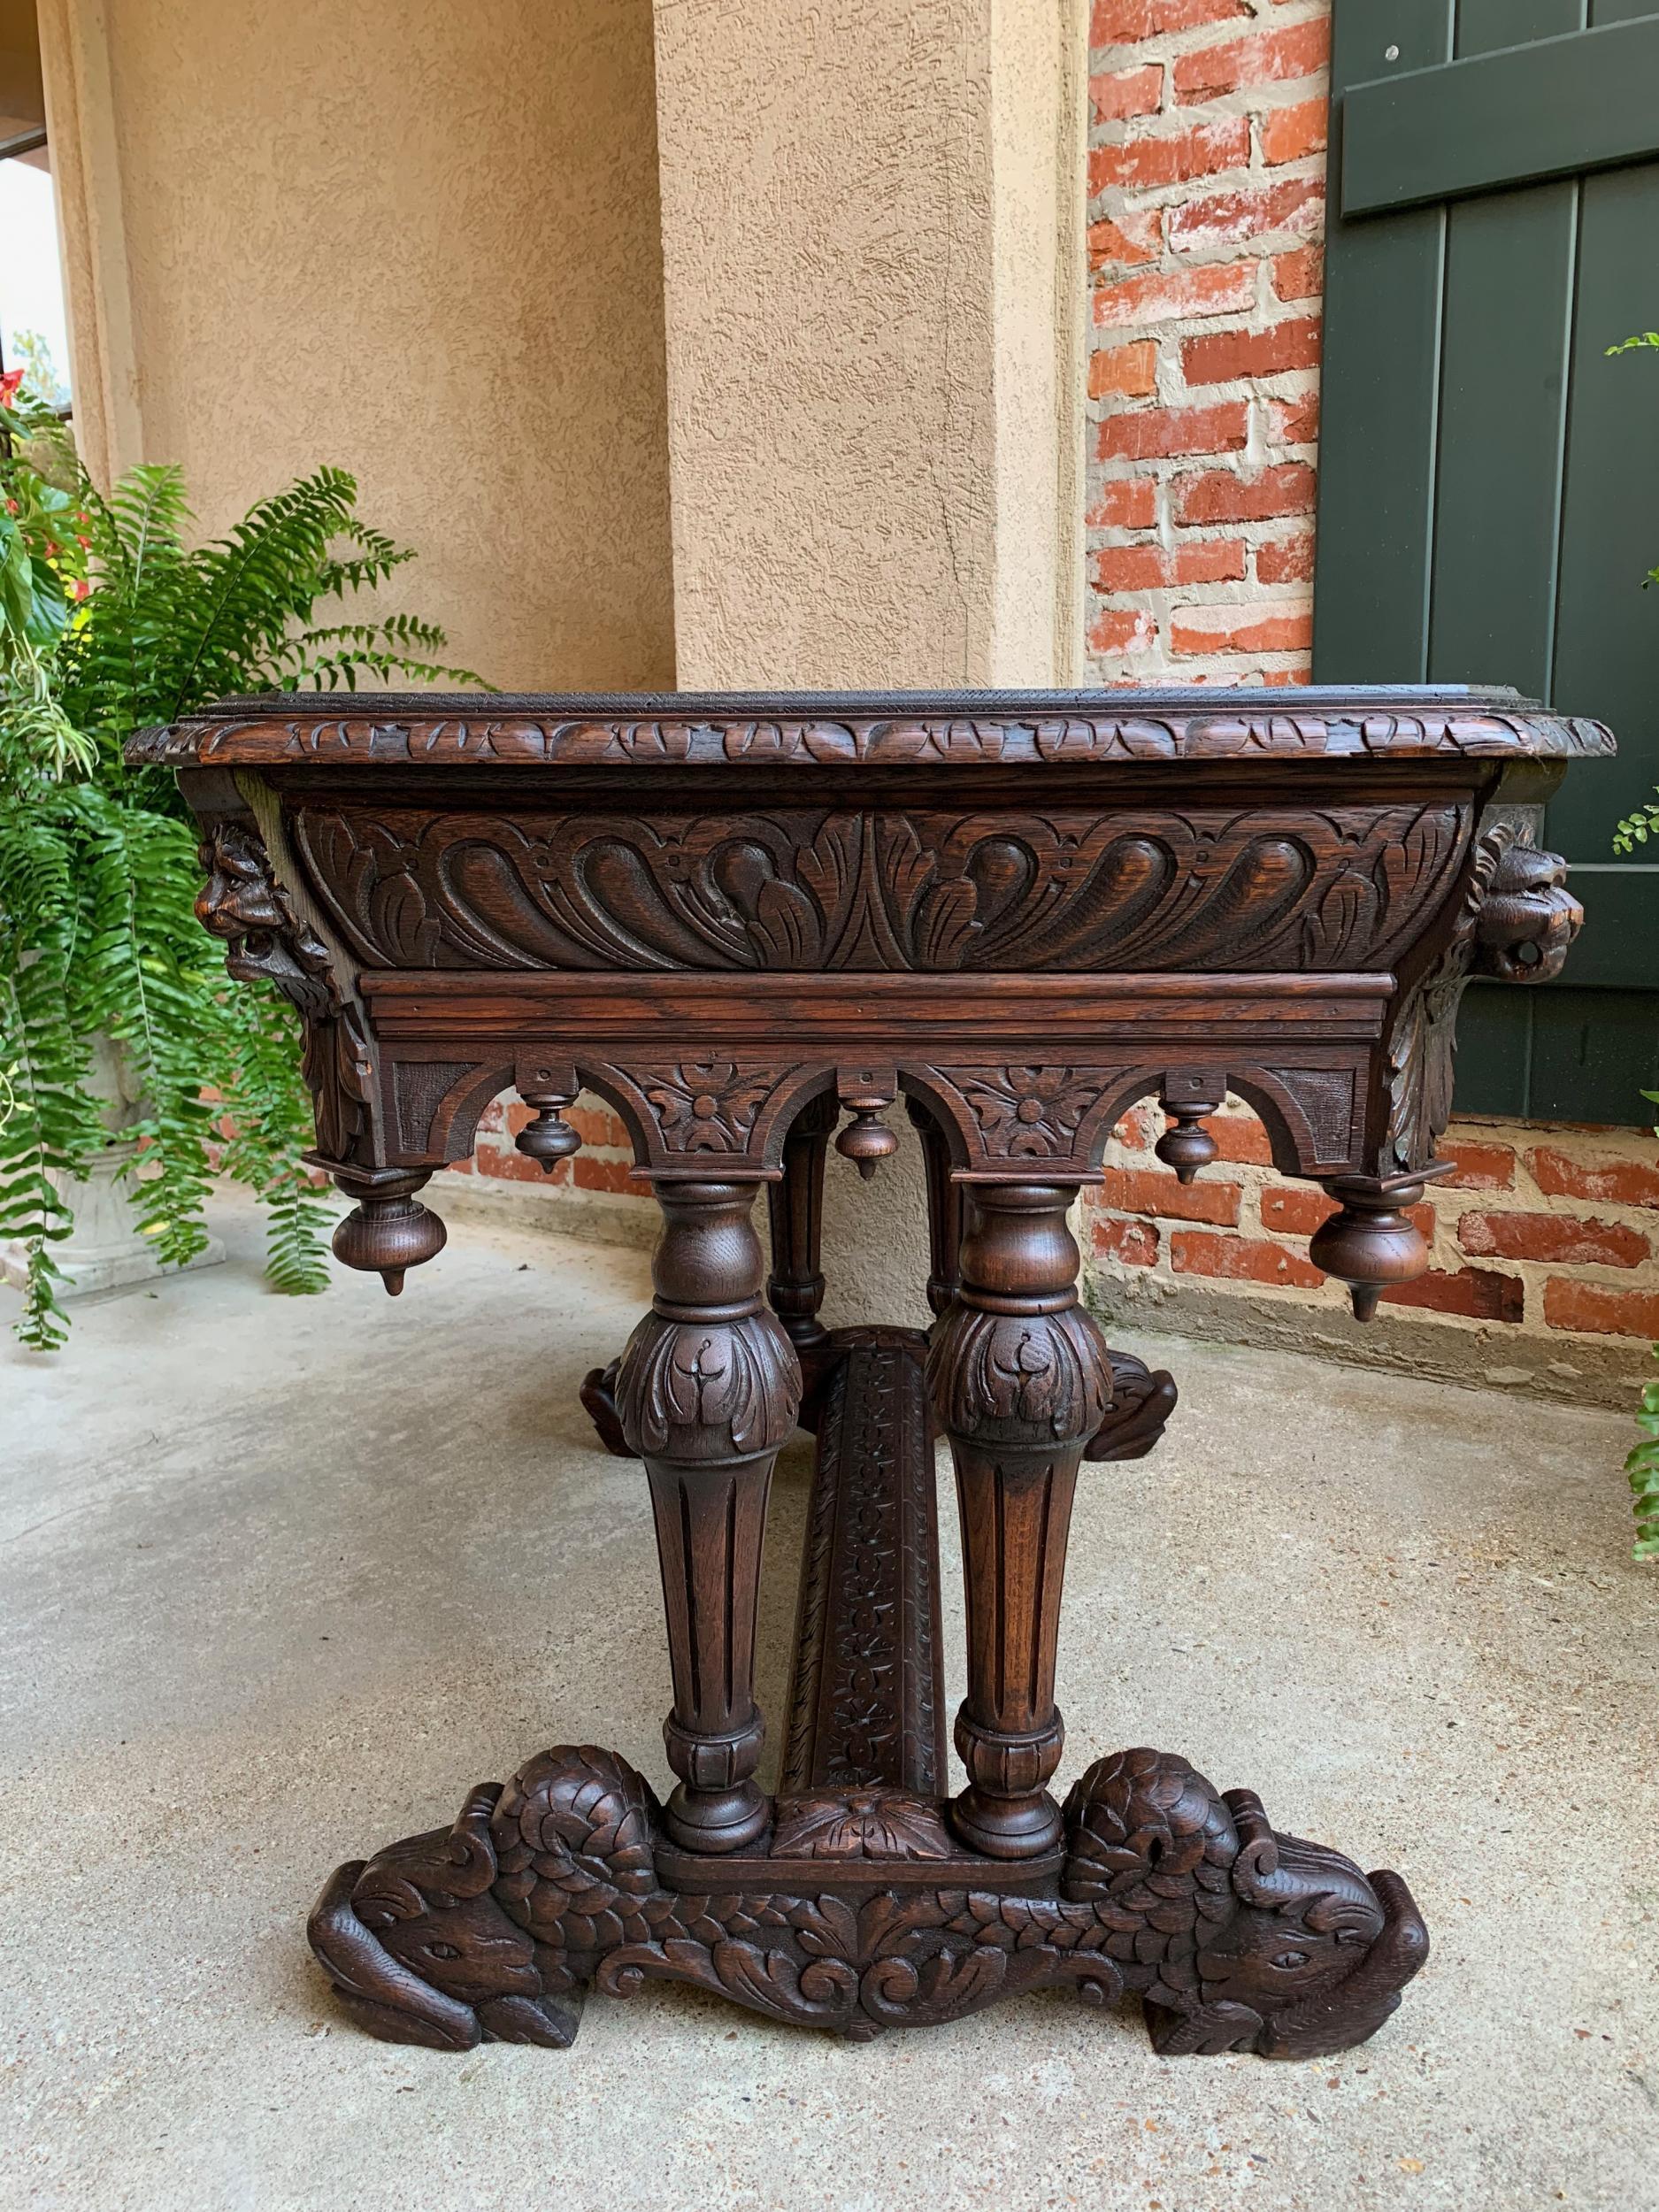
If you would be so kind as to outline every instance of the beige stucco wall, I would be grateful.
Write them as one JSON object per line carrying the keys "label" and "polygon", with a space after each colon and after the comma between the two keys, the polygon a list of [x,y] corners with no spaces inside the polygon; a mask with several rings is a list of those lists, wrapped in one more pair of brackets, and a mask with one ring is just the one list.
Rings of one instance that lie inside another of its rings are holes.
{"label": "beige stucco wall", "polygon": [[1074,479],[1081,428],[1081,212],[1076,193],[1083,35],[1069,0],[657,0],[657,51],[680,670],[682,685],[905,685],[1046,681],[1069,672],[1079,624],[1073,541],[1081,524]]}
{"label": "beige stucco wall", "polygon": [[215,532],[288,476],[332,461],[357,474],[365,515],[419,550],[396,596],[449,628],[453,657],[505,687],[660,686],[674,680],[650,0],[42,0],[42,24],[74,315],[83,444],[95,465],[118,468],[137,458],[182,462],[204,528]]}
{"label": "beige stucco wall", "polygon": [[[657,0],[657,64],[680,682],[687,687],[1041,685],[1071,680],[1079,657],[1082,401],[1082,13],[1068,0]],[[868,1185],[832,1154],[826,1195],[826,1317],[924,1320],[926,1261],[918,1146],[900,1109],[901,1153]]]}

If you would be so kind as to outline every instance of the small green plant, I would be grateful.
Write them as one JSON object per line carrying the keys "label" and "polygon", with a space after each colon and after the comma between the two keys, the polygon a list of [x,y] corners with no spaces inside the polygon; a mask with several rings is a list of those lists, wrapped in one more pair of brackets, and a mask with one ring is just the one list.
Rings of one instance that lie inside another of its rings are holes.
{"label": "small green plant", "polygon": [[[1624,1463],[1633,1496],[1638,1533],[1632,1550],[1637,1560],[1659,1559],[1659,1378],[1644,1384],[1637,1422],[1643,1440],[1632,1448]],[[1655,1357],[1659,1360],[1659,1345],[1654,1346]]]}
{"label": "small green plant", "polygon": [[[1638,1532],[1632,1549],[1637,1560],[1659,1559],[1659,1381],[1651,1380],[1644,1386],[1636,1423],[1643,1438],[1628,1454],[1624,1465],[1633,1494]],[[1617,824],[1612,849],[1624,856],[1653,839],[1659,842],[1659,805],[1648,801]],[[1659,331],[1640,334],[1609,349],[1610,357],[1641,348],[1659,350]],[[1643,579],[1644,589],[1659,581],[1659,566]],[[1659,1104],[1659,1092],[1644,1091],[1642,1096]],[[1655,1359],[1659,1359],[1658,1343],[1653,1348]]]}
{"label": "small green plant", "polygon": [[140,1097],[140,1118],[119,1133],[141,1145],[131,1183],[138,1225],[165,1263],[183,1263],[206,1242],[202,1213],[215,1163],[252,1187],[267,1211],[270,1279],[286,1292],[322,1288],[325,1210],[300,1156],[313,1137],[294,1012],[271,989],[228,985],[219,949],[195,920],[196,836],[168,773],[127,769],[121,750],[128,734],[222,695],[275,688],[354,687],[360,675],[479,684],[473,673],[435,664],[444,634],[411,615],[316,620],[381,583],[413,556],[358,518],[354,479],[326,467],[256,504],[224,540],[188,545],[188,509],[179,469],[142,465],[101,496],[54,411],[29,395],[16,370],[0,380],[0,1239],[21,1244],[28,1270],[19,1335],[35,1348],[56,1349],[67,1333],[51,1251],[73,1226],[59,1185],[81,1175],[112,1136],[89,1079],[94,1040],[112,1041]]}

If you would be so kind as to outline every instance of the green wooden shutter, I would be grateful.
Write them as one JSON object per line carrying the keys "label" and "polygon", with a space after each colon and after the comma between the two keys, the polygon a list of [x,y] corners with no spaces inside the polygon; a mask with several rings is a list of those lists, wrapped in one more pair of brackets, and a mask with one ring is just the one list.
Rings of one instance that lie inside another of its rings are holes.
{"label": "green wooden shutter", "polygon": [[1562,984],[1521,993],[1480,985],[1469,991],[1459,1025],[1458,1102],[1461,1109],[1633,1125],[1645,1117],[1640,1089],[1659,1087],[1659,862],[1619,863],[1609,850],[1613,824],[1659,784],[1659,588],[1643,593],[1641,577],[1659,562],[1659,354],[1606,357],[1607,347],[1659,323],[1659,0],[1333,0],[1333,119],[1314,650],[1317,681],[1502,681],[1614,727],[1621,759],[1571,773],[1548,810],[1546,842],[1566,856],[1587,920]]}

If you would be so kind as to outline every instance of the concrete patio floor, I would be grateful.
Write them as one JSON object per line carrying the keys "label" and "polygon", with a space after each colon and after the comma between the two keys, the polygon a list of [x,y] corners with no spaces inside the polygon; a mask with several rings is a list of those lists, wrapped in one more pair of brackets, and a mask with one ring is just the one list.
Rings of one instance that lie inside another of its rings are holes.
{"label": "concrete patio floor", "polygon": [[[667,1674],[644,1481],[595,1448],[574,1395],[581,1371],[618,1347],[643,1294],[641,1255],[470,1224],[395,1304],[360,1278],[305,1302],[266,1293],[250,1215],[223,1207],[227,1265],[80,1311],[66,1356],[0,1352],[4,1549],[0,2206],[447,2212],[549,2203],[577,2211],[1093,2206],[1148,2211],[1653,2205],[1659,2154],[1654,1578],[1628,1563],[1621,1419],[1213,1346],[1138,1342],[1177,1370],[1184,1403],[1160,1451],[1138,1465],[1084,1471],[1061,1643],[1067,1778],[1103,1749],[1145,1741],[1183,1750],[1222,1787],[1248,1783],[1276,1822],[1405,1873],[1431,1925],[1435,1954],[1394,2020],[1369,2047],[1319,2063],[1153,2057],[1132,2010],[1107,2019],[1061,1996],[1030,1997],[953,2026],[847,2047],[672,1987],[589,2007],[570,2054],[492,2045],[460,2057],[374,2043],[337,2014],[301,1937],[305,1909],[334,1863],[454,1816],[467,1788],[554,1740],[608,1742],[660,1781]],[[778,1711],[810,1458],[797,1442],[776,1485],[763,1638],[767,1698]],[[952,1558],[950,1651],[961,1648]]]}

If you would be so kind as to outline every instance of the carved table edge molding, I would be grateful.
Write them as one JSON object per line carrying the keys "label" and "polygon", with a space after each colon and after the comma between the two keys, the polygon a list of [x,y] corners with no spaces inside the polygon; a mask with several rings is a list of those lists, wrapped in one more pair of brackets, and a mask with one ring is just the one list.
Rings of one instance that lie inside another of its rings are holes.
{"label": "carved table edge molding", "polygon": [[133,764],[263,765],[326,759],[378,764],[618,764],[627,762],[774,764],[900,764],[1267,757],[1289,765],[1299,757],[1588,757],[1613,751],[1611,734],[1597,722],[1559,716],[1510,690],[1437,687],[1359,689],[1306,687],[1293,699],[1182,688],[1092,692],[872,694],[406,695],[228,699],[208,712],[140,733],[127,747]]}

